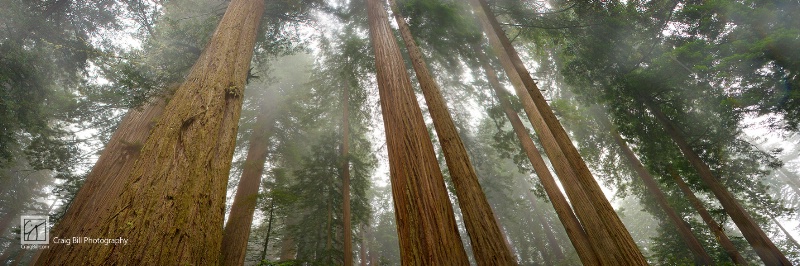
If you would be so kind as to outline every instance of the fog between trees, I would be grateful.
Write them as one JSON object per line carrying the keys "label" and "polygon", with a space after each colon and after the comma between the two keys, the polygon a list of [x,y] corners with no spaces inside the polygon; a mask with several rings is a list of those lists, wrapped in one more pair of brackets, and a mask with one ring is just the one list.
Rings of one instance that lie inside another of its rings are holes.
{"label": "fog between trees", "polygon": [[[54,0],[46,1],[4,1],[0,17],[0,262],[4,265],[181,265],[685,265],[791,265],[800,263],[798,208],[800,201],[799,127],[800,119],[800,18],[800,4],[792,1],[548,1],[509,0],[181,0],[161,1],[121,0],[84,1]],[[19,245],[28,231],[19,224],[21,215],[49,215],[48,247]],[[127,245],[56,242],[54,238],[125,238]]]}

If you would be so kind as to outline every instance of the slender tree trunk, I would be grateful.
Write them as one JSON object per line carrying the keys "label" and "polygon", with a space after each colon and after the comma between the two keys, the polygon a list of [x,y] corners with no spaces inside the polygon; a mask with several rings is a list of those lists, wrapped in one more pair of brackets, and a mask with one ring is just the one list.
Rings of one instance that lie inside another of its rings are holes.
{"label": "slender tree trunk", "polygon": [[762,260],[767,265],[791,265],[788,260],[777,248],[730,192],[721,184],[713,174],[710,169],[694,151],[683,136],[656,104],[646,98],[643,101],[648,110],[651,112],[663,127],[667,133],[678,146],[686,158],[699,174],[702,180],[709,188],[720,202],[723,208],[740,230],[745,238],[751,245]]}
{"label": "slender tree trunk", "polygon": [[640,178],[651,195],[677,229],[679,234],[694,256],[694,261],[695,265],[713,265],[714,261],[703,248],[701,244],[693,234],[687,223],[683,220],[669,204],[665,194],[663,193],[654,177],[649,173],[645,167],[632,151],[625,140],[621,137],[618,131],[612,129],[611,132],[616,143],[621,150],[623,155],[627,160],[629,164]]}
{"label": "slender tree trunk", "polygon": [[341,166],[342,176],[343,212],[343,216],[344,260],[344,266],[353,266],[352,233],[351,213],[350,202],[350,179],[349,140],[349,87],[344,85],[341,105],[342,103],[342,138],[341,157],[343,161]]}
{"label": "slender tree trunk", "polygon": [[547,221],[546,217],[542,215],[538,215],[537,217],[539,221],[542,225],[545,234],[552,253],[554,254],[556,262],[564,260],[565,256],[554,234],[553,229],[549,222]]}
{"label": "slender tree trunk", "polygon": [[796,248],[800,248],[800,243],[796,240],[794,238],[789,232],[788,230],[784,228],[782,224],[773,217],[770,217],[771,219],[779,228],[786,236],[787,240],[789,240]]}
{"label": "slender tree trunk", "polygon": [[543,262],[548,265],[554,265],[558,262],[551,252],[548,252],[545,236],[546,236],[545,229],[546,231],[545,225],[542,221],[543,216],[541,213],[537,213],[538,209],[536,203],[536,198],[533,194],[529,188],[526,192],[526,196],[530,203],[531,207],[531,211],[528,215],[528,219],[532,225],[531,231],[534,235],[535,239],[535,245],[537,249],[542,254]]}
{"label": "slender tree trunk", "polygon": [[333,214],[332,205],[331,200],[332,202],[332,197],[328,202],[327,207],[327,213],[326,236],[326,241],[324,258],[326,263],[333,264],[332,257],[333,232],[332,227]]}
{"label": "slender tree trunk", "polygon": [[270,207],[268,215],[268,225],[264,243],[262,251],[260,257],[260,261],[264,261],[266,258],[267,253],[269,246],[270,237],[271,237],[272,226],[274,219],[274,200],[273,198],[270,202]]}
{"label": "slender tree trunk", "polygon": [[242,172],[226,226],[223,233],[222,246],[222,265],[242,265],[244,261],[254,213],[258,199],[260,185],[269,149],[269,138],[275,125],[276,109],[277,104],[275,100],[276,94],[273,89],[269,91],[257,115],[254,128],[250,136],[248,150]]}
{"label": "slender tree trunk", "polygon": [[601,263],[598,252],[592,242],[590,242],[589,237],[573,212],[569,204],[557,185],[554,179],[524,126],[517,113],[512,109],[507,95],[500,84],[496,74],[489,63],[482,51],[478,49],[476,52],[489,81],[491,87],[494,91],[522,146],[532,164],[537,175],[556,212],[580,258],[584,265],[598,265]]}
{"label": "slender tree trunk", "polygon": [[[646,260],[619,218],[560,123],[555,116],[508,39],[503,32],[485,0],[470,0],[474,10],[478,15],[487,35],[514,87],[533,126],[540,138],[547,154],[562,181],[567,184],[574,184],[565,187],[590,238],[594,239],[595,243],[612,241],[613,245],[600,244],[594,246],[603,251],[598,251],[599,258],[606,263],[633,265],[647,265]],[[588,200],[573,199],[573,195],[579,196],[584,193]],[[592,219],[593,214],[584,212],[593,210],[600,219]],[[569,187],[582,193],[569,193]]]}
{"label": "slender tree trunk", "polygon": [[741,255],[735,246],[724,232],[723,228],[718,223],[714,221],[711,215],[701,202],[695,195],[688,186],[673,168],[670,165],[669,170],[671,176],[680,189],[700,215],[703,220],[709,228],[725,251],[735,264],[740,265],[746,265],[748,263]]}
{"label": "slender tree trunk", "polygon": [[360,255],[360,266],[367,266],[367,241],[366,228],[367,227],[362,224],[360,229],[361,239],[359,257]]}
{"label": "slender tree trunk", "polygon": [[417,101],[415,96],[398,47],[388,23],[388,17],[380,0],[367,0],[369,25],[372,43],[376,57],[377,80],[389,154],[390,174],[401,257],[401,262],[405,265],[469,265],[467,256],[460,238],[442,175]]}
{"label": "slender tree trunk", "polygon": [[437,83],[426,66],[422,53],[418,47],[410,31],[409,27],[400,13],[395,0],[390,0],[390,5],[404,41],[430,113],[440,142],[447,166],[451,176],[462,212],[466,229],[470,238],[475,259],[478,265],[517,265],[516,261],[503,240],[505,237],[493,218],[494,214],[482,190],[477,176],[449,112],[445,100]]}
{"label": "slender tree trunk", "polygon": [[[101,154],[98,160],[86,178],[85,182],[76,195],[64,216],[53,228],[50,233],[52,237],[66,238],[83,236],[95,238],[106,237],[98,233],[101,221],[105,220],[111,212],[112,204],[116,198],[125,190],[125,184],[130,181],[130,172],[139,156],[141,148],[148,137],[155,122],[163,113],[166,102],[160,98],[153,98],[142,107],[129,110],[122,120]],[[70,246],[62,245],[52,245],[47,249],[43,249],[32,259],[31,264],[44,265],[38,263],[40,257],[48,265],[50,255],[61,253]]]}
{"label": "slender tree trunk", "polygon": [[123,191],[112,205],[114,215],[105,220],[98,231],[103,237],[120,237],[128,240],[128,245],[121,249],[114,245],[71,245],[43,261],[39,260],[40,265],[86,264],[124,264],[163,265],[177,263],[213,265],[219,264],[222,236],[225,196],[230,165],[234,149],[243,93],[255,42],[257,29],[264,11],[264,0],[234,0],[230,4],[210,42],[182,85],[177,90],[143,147]]}
{"label": "slender tree trunk", "polygon": [[785,183],[794,191],[796,195],[800,196],[800,185],[796,175],[794,175],[794,180],[791,174],[786,170],[782,168],[780,169],[779,169],[777,174],[775,175],[781,176]]}

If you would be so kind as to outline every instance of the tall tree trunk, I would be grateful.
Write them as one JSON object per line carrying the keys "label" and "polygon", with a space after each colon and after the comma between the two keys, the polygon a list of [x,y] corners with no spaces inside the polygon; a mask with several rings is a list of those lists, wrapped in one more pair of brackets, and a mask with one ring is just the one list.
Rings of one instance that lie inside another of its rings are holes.
{"label": "tall tree trunk", "polygon": [[369,25],[372,43],[376,57],[377,80],[389,154],[390,174],[401,255],[401,262],[405,265],[467,265],[469,262],[458,232],[452,207],[449,200],[443,178],[417,101],[415,96],[398,47],[388,23],[388,17],[380,0],[367,0]]}
{"label": "tall tree trunk", "polygon": [[360,250],[359,254],[360,256],[360,266],[367,266],[367,243],[366,226],[362,224],[360,230],[361,237]]}
{"label": "tall tree trunk", "polygon": [[493,212],[482,190],[473,166],[448,110],[445,100],[437,83],[426,66],[422,53],[418,47],[406,22],[400,13],[395,0],[389,0],[395,19],[399,26],[400,32],[404,41],[430,113],[455,189],[456,195],[464,217],[464,223],[471,241],[473,254],[478,265],[518,265],[504,241],[505,237],[495,221]]}
{"label": "tall tree trunk", "polygon": [[556,262],[564,260],[565,256],[554,234],[553,229],[547,219],[544,215],[538,215],[537,217],[542,226],[547,239],[548,245],[550,247],[550,251],[554,254]]}
{"label": "tall tree trunk", "polygon": [[256,118],[255,125],[250,136],[247,153],[242,172],[228,219],[224,229],[222,241],[221,265],[243,265],[245,257],[254,213],[258,199],[260,185],[269,149],[269,139],[274,127],[277,108],[274,99],[277,94],[270,90],[263,103]]}
{"label": "tall tree trunk", "polygon": [[[524,109],[541,140],[546,152],[563,183],[575,185],[565,186],[565,190],[572,186],[577,191],[582,191],[589,200],[585,201],[572,198],[574,194],[567,191],[579,216],[584,215],[591,217],[580,217],[588,234],[595,242],[600,241],[606,242],[611,241],[614,245],[600,245],[595,247],[603,251],[598,253],[600,259],[606,262],[614,261],[614,264],[641,265],[647,264],[646,260],[619,218],[597,182],[594,178],[564,129],[553,113],[510,42],[503,32],[485,0],[470,0],[475,12],[479,16],[481,23],[521,101]],[[593,210],[600,219],[592,219],[590,214],[582,210]]]}
{"label": "tall tree trunk", "polygon": [[531,208],[531,212],[529,212],[527,217],[530,222],[532,226],[531,230],[535,238],[535,245],[537,249],[542,254],[543,262],[549,265],[554,265],[558,262],[551,252],[548,252],[545,236],[546,225],[542,223],[543,215],[537,213],[538,209],[536,203],[536,198],[529,188],[526,192],[526,196],[530,202]]}
{"label": "tall tree trunk", "polygon": [[797,242],[787,229],[785,229],[783,225],[773,217],[770,217],[771,219],[779,228],[786,236],[787,240],[789,240],[796,248],[800,248],[800,243]]}
{"label": "tall tree trunk", "polygon": [[234,0],[230,4],[211,40],[182,85],[178,88],[142,149],[123,191],[114,202],[111,209],[114,214],[103,222],[98,231],[104,237],[120,237],[128,240],[128,245],[119,249],[112,245],[71,245],[59,252],[54,252],[45,260],[40,260],[38,265],[88,264],[131,264],[164,265],[179,262],[190,264],[219,264],[227,178],[234,149],[243,93],[256,38],[256,34],[264,9],[264,0]]}
{"label": "tall tree trunk", "polygon": [[262,251],[260,257],[260,261],[264,261],[266,258],[267,253],[269,246],[270,239],[272,230],[272,226],[274,219],[274,207],[275,209],[274,199],[271,199],[270,204],[270,206],[268,216],[268,225],[264,243]]}
{"label": "tall tree trunk", "polygon": [[669,166],[669,172],[675,183],[680,189],[700,215],[703,220],[728,255],[736,265],[746,265],[748,263],[741,255],[735,246],[724,232],[723,228],[718,223],[713,220],[712,216],[679,175],[675,169]]}
{"label": "tall tree trunk", "polygon": [[343,161],[341,166],[342,176],[343,212],[343,218],[344,258],[344,265],[349,266],[353,266],[352,233],[351,213],[350,200],[350,171],[349,148],[349,144],[350,140],[349,135],[349,88],[347,85],[343,87],[342,103],[342,138],[341,157]]}
{"label": "tall tree trunk", "polygon": [[645,105],[680,149],[686,158],[698,173],[702,180],[709,188],[720,202],[723,208],[740,230],[745,238],[751,245],[762,260],[767,265],[791,265],[787,258],[782,254],[752,218],[729,191],[721,184],[713,174],[708,166],[693,150],[682,134],[673,124],[671,120],[667,117],[655,103],[648,99],[642,99]]}
{"label": "tall tree trunk", "polygon": [[701,244],[693,234],[687,223],[683,220],[669,204],[665,194],[663,193],[655,179],[636,156],[628,145],[626,141],[622,138],[617,130],[612,129],[611,132],[616,143],[621,150],[623,155],[627,160],[629,164],[640,178],[644,184],[647,190],[677,229],[679,234],[694,256],[694,261],[695,265],[713,265],[714,261],[703,248]]}
{"label": "tall tree trunk", "polygon": [[[76,195],[64,216],[53,228],[50,233],[52,237],[67,238],[78,236],[83,236],[95,238],[104,237],[99,231],[101,221],[105,220],[111,212],[112,204],[116,198],[125,190],[125,184],[130,181],[130,172],[139,156],[141,148],[147,139],[155,122],[163,113],[166,102],[161,98],[153,98],[140,108],[131,109],[123,118],[92,169],[86,178],[85,182]],[[49,256],[63,252],[67,245],[52,245],[47,249],[43,249],[32,259],[31,264],[43,265],[38,263],[40,257],[47,265],[50,261]]]}
{"label": "tall tree trunk", "polygon": [[511,107],[507,93],[503,90],[495,73],[488,60],[481,50],[477,49],[476,53],[478,56],[491,87],[494,91],[496,96],[499,100],[504,111],[511,124],[514,131],[520,141],[522,148],[529,158],[539,179],[570,239],[584,265],[599,265],[601,262],[598,252],[586,232],[576,217],[566,199],[558,187],[554,179],[524,126],[519,116]]}

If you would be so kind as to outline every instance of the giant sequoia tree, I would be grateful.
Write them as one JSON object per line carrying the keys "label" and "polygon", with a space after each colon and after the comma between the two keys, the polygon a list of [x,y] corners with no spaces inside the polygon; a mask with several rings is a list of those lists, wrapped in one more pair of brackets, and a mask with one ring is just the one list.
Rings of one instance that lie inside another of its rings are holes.
{"label": "giant sequoia tree", "polygon": [[[797,263],[799,248],[788,220],[797,217],[798,93],[797,12],[800,4],[790,1],[664,1],[376,0],[263,0],[81,1],[7,1],[0,13],[0,265],[122,264],[315,265],[458,265],[573,264],[596,265]],[[46,214],[55,222],[52,237],[126,238],[128,245],[52,243],[41,253],[18,246],[20,214]],[[417,85],[407,71],[414,71]]]}
{"label": "giant sequoia tree", "polygon": [[225,187],[234,145],[243,92],[259,23],[264,10],[264,1],[232,1],[210,42],[186,79],[166,106],[164,112],[142,148],[139,160],[134,165],[130,175],[134,177],[126,185],[126,191],[117,196],[112,212],[117,213],[102,224],[102,234],[129,238],[134,247],[121,252],[115,252],[111,247],[102,245],[72,246],[59,252],[54,252],[38,261],[42,265],[82,261],[89,264],[107,263],[111,261],[163,264],[178,261],[205,263],[215,263],[219,258]]}

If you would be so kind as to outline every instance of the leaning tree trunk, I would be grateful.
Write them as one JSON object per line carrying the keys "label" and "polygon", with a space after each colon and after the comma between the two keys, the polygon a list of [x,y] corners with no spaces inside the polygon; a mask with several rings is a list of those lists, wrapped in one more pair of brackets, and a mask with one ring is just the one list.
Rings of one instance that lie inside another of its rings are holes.
{"label": "leaning tree trunk", "polygon": [[250,136],[248,150],[241,175],[223,234],[222,242],[221,265],[240,265],[244,263],[253,218],[258,198],[262,175],[264,170],[269,148],[268,140],[275,124],[276,103],[274,99],[276,93],[270,91],[263,102],[256,119],[254,128]]}
{"label": "leaning tree trunk", "polygon": [[727,254],[736,265],[745,265],[749,263],[744,259],[735,246],[724,232],[723,228],[718,223],[713,220],[712,216],[679,175],[675,169],[669,166],[669,172],[675,183],[680,189],[700,215],[701,217]]}
{"label": "leaning tree trunk", "polygon": [[470,160],[465,147],[458,133],[447,107],[446,102],[437,83],[426,66],[422,53],[418,47],[411,33],[408,25],[400,14],[395,0],[389,0],[395,19],[399,26],[400,32],[405,44],[433,121],[446,163],[455,188],[455,192],[464,217],[464,223],[471,241],[473,253],[478,265],[517,265],[516,260],[505,243],[505,237],[495,221],[493,212],[480,185],[477,175]]}
{"label": "leaning tree trunk", "polygon": [[121,249],[111,245],[71,245],[60,252],[55,252],[39,265],[85,264],[91,265],[110,264],[165,265],[178,262],[189,264],[218,264],[221,246],[226,187],[234,147],[244,88],[252,56],[258,28],[264,9],[264,0],[234,0],[230,4],[211,40],[182,85],[177,90],[141,150],[139,158],[134,165],[124,191],[115,199],[111,209],[114,214],[102,223],[98,232],[104,237],[120,237],[128,240],[128,245]]}
{"label": "leaning tree trunk", "polygon": [[343,161],[341,166],[342,176],[343,212],[343,231],[344,245],[343,251],[344,265],[350,266],[353,265],[352,235],[352,231],[350,199],[350,171],[349,148],[349,144],[350,140],[349,135],[349,88],[346,84],[343,88],[342,101],[341,100],[342,108],[342,136],[341,157]]}
{"label": "leaning tree trunk", "polygon": [[564,226],[570,240],[584,265],[598,265],[601,263],[598,252],[581,224],[575,216],[572,209],[563,194],[562,194],[549,170],[518,115],[511,107],[507,93],[502,89],[497,76],[486,57],[480,49],[476,49],[476,53],[481,64],[484,70],[491,87],[500,102],[505,114],[510,121],[513,129],[519,140],[523,150],[532,164],[537,175],[561,222]]}
{"label": "leaning tree trunk", "polygon": [[656,180],[648,171],[642,163],[636,156],[627,143],[620,135],[618,131],[612,129],[611,132],[616,143],[621,150],[623,155],[627,160],[630,166],[633,168],[637,175],[641,179],[650,195],[655,199],[658,204],[676,228],[680,236],[693,254],[695,265],[713,265],[714,261],[703,248],[701,244],[693,234],[688,225],[669,204],[665,195],[660,188]]}
{"label": "leaning tree trunk", "polygon": [[800,244],[780,222],[774,217],[770,217],[771,219],[779,228],[784,234],[789,242],[793,244],[796,248],[800,248]]}
{"label": "leaning tree trunk", "polygon": [[398,47],[388,23],[388,17],[380,0],[367,0],[370,33],[376,59],[377,80],[389,154],[390,174],[401,255],[401,262],[405,265],[469,265],[466,253],[460,238],[442,175],[417,101],[415,96]]}
{"label": "leaning tree trunk", "polygon": [[[572,195],[585,194],[589,201],[572,199],[573,196],[569,194],[578,215],[595,216],[582,210],[591,210],[601,219],[587,219],[581,218],[590,238],[594,240],[595,247],[603,251],[598,253],[600,259],[606,263],[612,262],[616,264],[639,265],[647,264],[646,260],[621,221],[558,120],[553,113],[510,42],[503,32],[485,0],[471,0],[470,2],[479,18],[484,29],[522,103],[524,109],[541,140],[546,152],[563,183],[573,184],[564,188],[583,192]],[[602,244],[598,246],[598,241],[614,243],[612,245]]]}
{"label": "leaning tree trunk", "polygon": [[666,132],[677,145],[683,154],[697,172],[703,182],[713,193],[720,202],[723,208],[740,230],[743,235],[766,265],[791,265],[787,258],[782,254],[752,218],[729,191],[720,183],[711,171],[709,167],[692,149],[688,142],[670,120],[655,103],[648,99],[642,101],[650,112],[662,126]]}
{"label": "leaning tree trunk", "polygon": [[[130,172],[139,156],[143,144],[147,139],[155,122],[163,113],[166,102],[160,98],[153,98],[142,107],[129,110],[122,120],[87,177],[85,182],[76,195],[63,218],[54,226],[51,232],[51,237],[67,238],[78,236],[82,236],[94,238],[106,237],[99,232],[101,222],[105,220],[111,212],[112,204],[116,198],[125,190],[125,184],[130,181]],[[44,249],[33,258],[30,264],[45,265],[58,264],[50,257],[63,252],[67,245],[51,245],[48,249]]]}

